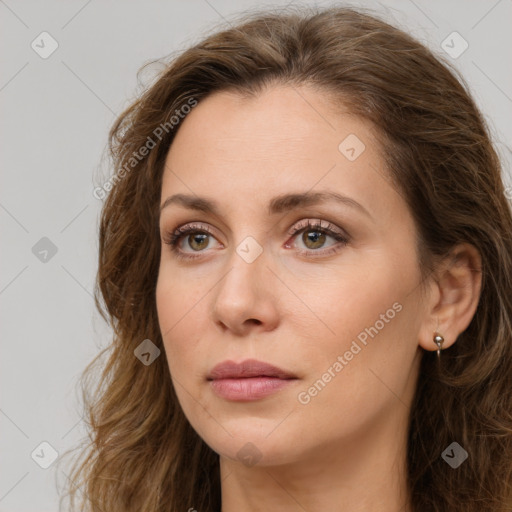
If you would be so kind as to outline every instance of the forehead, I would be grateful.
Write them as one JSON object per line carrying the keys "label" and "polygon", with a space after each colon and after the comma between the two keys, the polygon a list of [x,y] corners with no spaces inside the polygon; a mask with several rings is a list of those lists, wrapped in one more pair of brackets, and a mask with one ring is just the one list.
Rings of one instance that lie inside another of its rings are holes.
{"label": "forehead", "polygon": [[325,95],[314,89],[303,87],[276,86],[250,98],[228,91],[216,92],[204,99],[182,120],[166,158],[161,196],[177,193],[204,195],[223,195],[226,202],[237,200],[246,204],[293,190],[329,189],[367,201],[371,205],[385,186],[389,186],[383,174],[383,165],[372,124],[344,111]]}
{"label": "forehead", "polygon": [[369,138],[373,136],[371,123],[349,114],[348,109],[332,102],[324,92],[308,87],[291,87],[282,85],[269,88],[255,96],[247,97],[232,91],[223,91],[215,92],[199,102],[181,122],[169,152],[169,159],[173,159],[174,148],[187,149],[196,153],[194,157],[200,157],[202,153],[214,149],[218,151],[237,149],[237,153],[243,152],[250,156],[257,153],[260,158],[271,159],[272,155],[266,154],[265,150],[269,148],[290,150],[298,156],[310,155],[313,159],[318,156],[311,151],[314,147],[328,149],[330,153],[338,156],[338,144],[345,134],[353,133],[371,144]]}

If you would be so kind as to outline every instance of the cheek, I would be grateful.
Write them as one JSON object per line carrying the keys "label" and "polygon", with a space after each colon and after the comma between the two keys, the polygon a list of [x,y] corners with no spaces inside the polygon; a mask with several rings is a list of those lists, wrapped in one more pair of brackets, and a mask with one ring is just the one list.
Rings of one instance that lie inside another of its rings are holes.
{"label": "cheek", "polygon": [[314,314],[295,315],[300,324],[297,329],[306,334],[307,343],[303,344],[303,359],[311,362],[311,381],[317,379],[342,356],[346,360],[340,373],[351,378],[345,380],[344,385],[349,392],[358,393],[361,386],[369,386],[370,369],[382,372],[391,379],[395,378],[393,374],[402,374],[401,370],[411,363],[417,349],[417,333],[419,313],[416,306],[417,295],[414,291],[418,277],[413,260],[404,260],[398,265],[395,258],[383,254],[371,261],[366,260],[350,266],[350,271],[332,272],[329,280],[317,282],[318,286],[311,288],[305,280],[299,289],[301,299]]}
{"label": "cheek", "polygon": [[158,320],[169,364],[170,370],[173,375],[183,374],[183,368],[192,369],[191,363],[198,361],[197,357],[201,320],[204,314],[204,304],[201,300],[204,295],[204,289],[202,295],[198,289],[190,286],[186,287],[179,279],[171,278],[164,273],[160,273],[156,288],[156,300]]}
{"label": "cheek", "polygon": [[206,314],[204,298],[204,289],[200,286],[192,287],[175,279],[165,278],[165,274],[161,274],[157,283],[156,294],[157,313],[170,375],[178,401],[183,412],[198,434],[204,439],[208,432],[204,432],[203,426],[208,424],[208,418],[203,417],[204,413],[203,409],[199,404],[203,403],[202,388],[198,384],[204,380],[205,376],[202,371],[205,354],[201,340],[204,336],[205,328],[203,324]]}
{"label": "cheek", "polygon": [[296,283],[296,294],[300,299],[301,310],[309,314],[302,315],[302,321],[310,324],[308,330],[313,336],[316,330],[317,336],[327,337],[334,340],[346,340],[354,336],[377,321],[380,314],[385,314],[396,301],[400,301],[404,294],[400,282],[405,284],[406,278],[402,274],[402,279],[397,281],[393,272],[387,267],[383,266],[377,267],[374,262],[360,262],[357,266],[353,264],[343,269],[334,269],[317,276],[313,279],[309,278]]}

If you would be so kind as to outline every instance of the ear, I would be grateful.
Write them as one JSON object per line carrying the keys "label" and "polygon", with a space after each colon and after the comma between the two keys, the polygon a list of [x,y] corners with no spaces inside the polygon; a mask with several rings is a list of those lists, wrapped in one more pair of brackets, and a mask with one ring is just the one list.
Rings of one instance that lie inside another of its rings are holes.
{"label": "ear", "polygon": [[434,332],[444,337],[443,349],[447,348],[454,344],[458,337],[469,325],[474,315],[478,305],[481,289],[481,258],[477,249],[472,245],[465,243],[457,245],[439,265],[431,278],[428,297],[425,303],[424,319],[419,332],[419,343],[422,348],[429,351],[437,350],[437,346],[434,341]]}

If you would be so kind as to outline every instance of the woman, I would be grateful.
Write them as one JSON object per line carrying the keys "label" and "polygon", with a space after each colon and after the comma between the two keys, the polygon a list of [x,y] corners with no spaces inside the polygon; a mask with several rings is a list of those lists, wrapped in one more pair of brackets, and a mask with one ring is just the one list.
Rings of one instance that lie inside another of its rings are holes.
{"label": "woman", "polygon": [[92,436],[87,457],[71,474],[71,498],[80,485],[86,498],[83,510],[143,511],[323,510],[493,512],[511,510],[512,212],[505,195],[498,159],[482,117],[460,76],[409,35],[360,10],[336,8],[325,10],[256,14],[210,36],[172,61],[154,84],[115,122],[109,143],[116,168],[101,216],[97,306],[114,328],[112,352],[93,400],[85,394]]}

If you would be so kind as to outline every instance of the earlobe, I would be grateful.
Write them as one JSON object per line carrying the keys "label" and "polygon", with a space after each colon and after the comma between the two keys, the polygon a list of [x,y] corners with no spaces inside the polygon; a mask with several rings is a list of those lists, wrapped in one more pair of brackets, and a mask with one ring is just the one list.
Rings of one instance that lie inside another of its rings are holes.
{"label": "earlobe", "polygon": [[426,304],[425,318],[419,334],[419,343],[422,348],[428,351],[439,350],[439,345],[436,341],[436,335],[442,337],[443,341],[437,337],[437,341],[442,344],[442,349],[446,349],[455,343],[458,337],[469,325],[476,311],[480,297],[481,287],[481,257],[476,248],[469,244],[465,243],[457,245],[438,267],[432,280],[432,286],[429,300]]}

